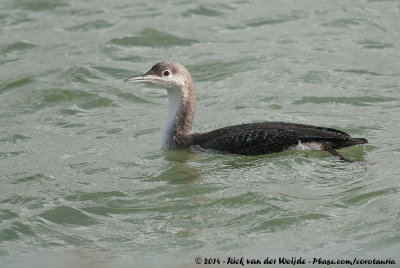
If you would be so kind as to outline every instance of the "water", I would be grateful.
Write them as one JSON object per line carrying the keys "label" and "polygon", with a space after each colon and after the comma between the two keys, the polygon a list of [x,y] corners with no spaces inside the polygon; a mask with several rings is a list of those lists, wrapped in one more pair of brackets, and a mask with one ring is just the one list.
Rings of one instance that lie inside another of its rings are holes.
{"label": "water", "polygon": [[[342,258],[392,258],[400,262],[400,198],[399,193],[400,113],[400,3],[396,1],[230,1],[218,2],[162,1],[22,1],[0,2],[0,267],[27,267],[57,264],[110,267],[162,266],[197,267],[194,258],[265,257]],[[185,150],[168,152],[160,149],[161,134],[167,109],[166,90],[148,86],[122,83],[124,78],[145,72],[159,60],[173,60],[186,65],[193,75],[197,89],[197,110],[194,131],[206,131],[232,124],[263,121],[288,121],[339,128],[355,136],[369,138],[370,145],[340,150],[343,155],[362,162],[354,164],[340,162],[324,152],[289,152],[273,155],[253,157]]]}

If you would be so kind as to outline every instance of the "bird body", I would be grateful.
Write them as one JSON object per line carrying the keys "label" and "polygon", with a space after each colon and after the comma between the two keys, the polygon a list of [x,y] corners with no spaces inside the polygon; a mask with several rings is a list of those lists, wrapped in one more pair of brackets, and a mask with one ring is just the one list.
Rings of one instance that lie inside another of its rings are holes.
{"label": "bird body", "polygon": [[255,155],[274,153],[292,149],[299,150],[324,150],[344,161],[349,161],[338,153],[336,149],[355,145],[369,143],[365,138],[354,138],[342,131],[330,128],[283,122],[267,122],[244,124],[225,127],[204,133],[193,133],[192,128],[195,111],[195,87],[190,73],[183,65],[173,62],[159,62],[150,69],[146,74],[129,78],[124,81],[129,82],[144,82],[158,85],[165,88],[168,92],[169,104],[168,114],[162,140],[162,147],[167,149],[182,148],[197,145],[205,149],[212,149],[236,154]]}

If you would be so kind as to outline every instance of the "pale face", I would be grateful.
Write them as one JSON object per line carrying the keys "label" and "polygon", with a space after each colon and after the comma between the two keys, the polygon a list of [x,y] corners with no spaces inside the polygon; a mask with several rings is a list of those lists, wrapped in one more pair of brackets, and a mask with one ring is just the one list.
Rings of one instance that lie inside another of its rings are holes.
{"label": "pale face", "polygon": [[143,82],[158,85],[169,90],[173,90],[182,89],[185,84],[185,79],[187,79],[186,75],[190,75],[186,69],[186,68],[181,65],[177,63],[171,62],[160,62],[153,66],[146,74],[129,78],[124,81],[127,82]]}

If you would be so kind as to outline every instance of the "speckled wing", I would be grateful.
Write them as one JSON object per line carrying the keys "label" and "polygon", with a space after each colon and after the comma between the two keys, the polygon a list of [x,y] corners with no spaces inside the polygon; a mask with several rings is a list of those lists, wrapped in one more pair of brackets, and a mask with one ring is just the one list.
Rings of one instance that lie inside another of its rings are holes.
{"label": "speckled wing", "polygon": [[214,149],[238,154],[253,155],[265,154],[279,152],[291,145],[296,144],[297,140],[296,137],[278,129],[272,129],[268,130],[262,129],[245,130],[237,132],[228,130],[223,134],[217,136],[199,145],[203,148],[208,149]]}
{"label": "speckled wing", "polygon": [[195,135],[194,143],[199,145],[203,148],[208,149],[214,149],[233,153],[249,155],[256,155],[274,153],[282,151],[301,142],[318,142],[330,148],[339,148],[367,142],[364,138],[362,141],[354,139],[346,133],[335,129],[298,124],[279,122],[262,122],[264,123],[243,124],[219,129],[209,132]]}

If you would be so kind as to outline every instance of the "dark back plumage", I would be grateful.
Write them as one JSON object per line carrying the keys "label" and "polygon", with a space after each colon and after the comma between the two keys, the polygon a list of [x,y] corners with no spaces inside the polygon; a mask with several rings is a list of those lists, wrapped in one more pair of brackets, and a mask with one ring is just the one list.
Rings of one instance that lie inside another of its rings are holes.
{"label": "dark back plumage", "polygon": [[317,143],[321,145],[321,149],[336,149],[369,142],[365,139],[361,138],[353,138],[348,134],[342,131],[334,129],[300,124],[280,122],[263,122],[259,123],[245,124],[226,127],[205,133],[200,133],[194,134],[193,143],[199,145],[204,148],[215,149],[239,154],[256,155],[280,152],[300,143]]}

